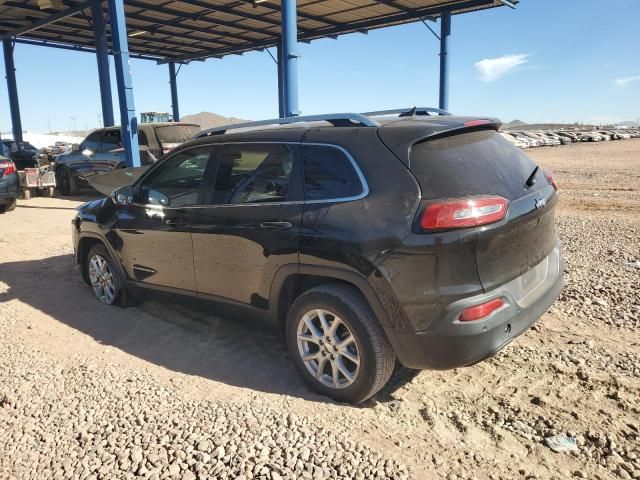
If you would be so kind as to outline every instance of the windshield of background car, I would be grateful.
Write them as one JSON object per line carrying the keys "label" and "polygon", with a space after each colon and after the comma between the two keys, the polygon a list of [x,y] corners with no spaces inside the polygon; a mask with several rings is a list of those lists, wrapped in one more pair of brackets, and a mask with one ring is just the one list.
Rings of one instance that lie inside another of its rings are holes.
{"label": "windshield of background car", "polygon": [[163,126],[155,127],[155,132],[158,139],[161,143],[183,143],[193,138],[202,129],[197,125],[169,125]]}

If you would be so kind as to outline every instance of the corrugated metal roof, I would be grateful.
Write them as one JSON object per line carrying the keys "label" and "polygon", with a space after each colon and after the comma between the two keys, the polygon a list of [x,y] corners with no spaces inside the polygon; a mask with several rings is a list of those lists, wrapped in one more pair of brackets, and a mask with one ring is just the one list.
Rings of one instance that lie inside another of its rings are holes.
{"label": "corrugated metal roof", "polygon": [[[163,60],[184,61],[235,54],[277,45],[280,32],[280,1],[273,0],[125,0],[130,53],[135,57]],[[426,17],[436,17],[446,10],[456,14],[502,5],[499,0],[298,0],[298,37],[301,42],[417,21]],[[0,0],[0,36],[22,29],[28,29],[42,20],[70,9],[77,9],[73,14],[20,34],[18,38],[26,43],[43,44],[81,50],[94,50],[91,7],[79,8],[88,2],[79,0]],[[39,8],[47,3],[57,8]],[[107,16],[107,5],[103,4],[103,13]]]}

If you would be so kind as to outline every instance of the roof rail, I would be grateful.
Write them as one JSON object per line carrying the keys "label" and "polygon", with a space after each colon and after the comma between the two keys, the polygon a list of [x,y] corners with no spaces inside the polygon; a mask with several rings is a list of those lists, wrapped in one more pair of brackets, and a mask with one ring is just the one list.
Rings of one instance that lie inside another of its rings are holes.
{"label": "roof rail", "polygon": [[356,125],[371,127],[380,126],[377,121],[367,118],[365,115],[356,113],[337,113],[335,114],[327,114],[289,117],[283,118],[262,120],[235,124],[211,128],[198,133],[194,138],[201,138],[206,136],[223,134],[229,130],[274,125],[281,125],[297,123],[321,121],[325,121],[335,126],[358,126]]}
{"label": "roof rail", "polygon": [[432,114],[443,115],[451,115],[451,113],[447,111],[441,109],[430,107],[411,107],[413,108],[396,109],[376,111],[368,112],[362,114],[368,116],[376,116],[391,115],[396,114],[401,117],[407,117],[419,115],[428,115]]}

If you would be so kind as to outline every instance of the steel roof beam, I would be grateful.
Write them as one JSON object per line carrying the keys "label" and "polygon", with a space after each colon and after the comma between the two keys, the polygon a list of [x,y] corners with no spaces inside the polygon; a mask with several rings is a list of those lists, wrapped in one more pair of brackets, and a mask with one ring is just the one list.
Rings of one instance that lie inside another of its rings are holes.
{"label": "steel roof beam", "polygon": [[[49,15],[35,22],[28,25],[5,33],[0,36],[0,40],[19,36],[26,33],[36,30],[42,27],[59,21],[63,19],[74,15],[89,7],[98,0],[86,0],[68,9],[52,15]],[[5,6],[12,6],[13,2],[5,2]],[[23,9],[23,5],[17,4],[16,6]]]}
{"label": "steel roof beam", "polygon": [[[201,43],[213,44],[227,46],[233,46],[238,44],[216,39],[208,39],[194,36],[187,33],[180,33],[180,36],[194,41],[195,43],[188,45],[170,40],[171,37],[176,34],[173,32],[163,32],[158,29],[157,32],[161,35],[166,35],[168,38],[155,40],[151,39],[144,39],[151,43],[164,43],[178,47],[193,47]],[[81,32],[85,30],[77,25],[63,21],[58,21],[57,24],[66,28],[72,29],[75,32]],[[126,16],[142,21],[155,22],[155,18],[148,17],[130,13]],[[33,12],[40,11],[33,7],[24,5],[20,5],[20,8]],[[190,31],[191,31],[191,28],[180,26],[176,27]],[[59,32],[48,31],[53,34],[64,34]],[[135,37],[132,37],[132,44],[136,42]],[[202,48],[208,48],[210,47],[202,46]],[[41,28],[40,30],[45,31],[47,30]],[[202,31],[198,29],[194,29],[197,31]],[[205,30],[204,32],[209,32]]]}
{"label": "steel roof beam", "polygon": [[[89,46],[73,45],[58,43],[50,43],[54,41],[40,40],[17,38],[14,43],[35,46],[37,46],[60,49],[95,54],[95,49]],[[164,57],[154,57],[150,55],[148,56],[144,54],[130,54],[130,57],[143,60],[158,61]]]}
{"label": "steel roof beam", "polygon": [[[52,42],[58,42],[65,43],[64,34],[58,31],[43,27],[39,29],[40,33],[56,36],[55,39],[49,39],[41,37],[30,37],[30,39],[34,41]],[[79,29],[74,34],[78,39],[83,41],[87,47],[91,48],[94,44],[92,35],[87,35],[85,30]],[[178,55],[189,55],[185,51],[180,49],[167,47],[165,45],[164,49],[165,51],[174,52]],[[151,50],[158,50],[153,47],[146,45],[143,43],[139,43],[134,46],[141,48],[145,48]],[[152,41],[151,43],[167,44],[166,40],[157,40],[156,42]],[[180,44],[177,42],[169,42],[170,45],[174,43],[180,47],[188,47],[188,45]],[[154,58],[166,58],[162,55],[154,56]],[[23,44],[27,42],[19,42]]]}
{"label": "steel roof beam", "polygon": [[280,29],[280,22],[263,16],[250,14],[236,10],[227,6],[211,5],[200,0],[180,0],[181,2],[208,9],[213,12],[214,11],[236,16],[244,19],[248,19],[257,21],[271,25]]}
{"label": "steel roof beam", "polygon": [[[357,32],[363,29],[378,28],[394,22],[400,23],[409,20],[419,21],[426,16],[440,15],[445,11],[440,7],[427,7],[408,12],[403,12],[396,14],[382,16],[357,22],[353,22],[335,27],[324,28],[313,30],[309,30],[299,35],[299,41],[307,41],[315,39],[344,34]],[[194,60],[200,60],[209,57],[220,57],[231,54],[262,48],[270,47],[276,45],[277,41],[277,37],[273,37],[263,40],[254,42],[244,50],[240,48],[227,47],[220,49],[169,59],[159,63],[166,63],[166,61],[186,62]],[[455,3],[456,9],[464,9],[477,7],[493,3],[494,0],[469,0]],[[236,47],[243,47],[239,45]]]}
{"label": "steel roof beam", "polygon": [[[175,26],[185,20],[199,21],[216,26],[223,26],[241,31],[251,32],[263,35],[273,35],[261,29],[240,25],[236,23],[224,21],[217,19],[212,19],[205,16],[207,12],[199,12],[187,15],[183,12],[179,10],[162,6],[154,6],[152,10],[169,15],[173,15],[179,18],[166,23],[166,24]],[[141,2],[134,0],[127,0],[126,5],[147,10],[149,6]],[[234,34],[234,36],[249,41],[255,41],[255,39],[241,34]],[[153,23],[158,23],[157,18]],[[192,27],[184,27],[180,27],[192,29]],[[126,16],[130,16],[129,12]]]}
{"label": "steel roof beam", "polygon": [[[341,24],[340,23],[321,16],[306,13],[302,12],[298,8],[297,17],[305,19],[310,20],[329,25],[337,26]],[[263,8],[269,10],[274,13],[280,12],[277,7],[273,7],[265,3],[259,3],[256,8]],[[254,0],[239,0],[243,3],[254,5]]]}

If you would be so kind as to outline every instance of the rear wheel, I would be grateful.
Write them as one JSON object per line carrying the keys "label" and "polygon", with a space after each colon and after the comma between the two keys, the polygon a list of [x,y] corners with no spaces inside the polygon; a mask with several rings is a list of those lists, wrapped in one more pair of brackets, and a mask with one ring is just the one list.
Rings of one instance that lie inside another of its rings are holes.
{"label": "rear wheel", "polygon": [[77,186],[75,178],[71,174],[68,168],[63,167],[56,170],[56,179],[57,187],[61,194],[65,196],[69,196],[75,194],[77,191]]}
{"label": "rear wheel", "polygon": [[352,287],[340,284],[326,284],[309,290],[296,299],[289,312],[287,322],[287,342],[289,353],[305,381],[315,390],[334,399],[357,404],[366,400],[375,394],[386,384],[392,373],[395,362],[394,353],[381,327],[363,296]]}

